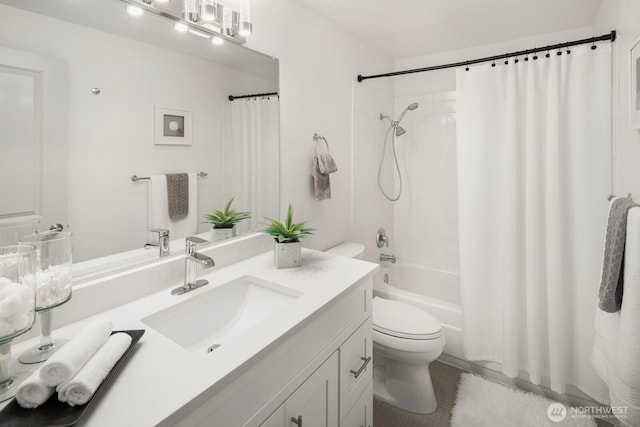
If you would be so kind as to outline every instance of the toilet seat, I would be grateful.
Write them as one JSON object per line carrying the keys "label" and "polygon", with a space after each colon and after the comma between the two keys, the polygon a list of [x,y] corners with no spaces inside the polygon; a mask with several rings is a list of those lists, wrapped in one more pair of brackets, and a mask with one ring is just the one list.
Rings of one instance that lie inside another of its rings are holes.
{"label": "toilet seat", "polygon": [[443,333],[442,325],[435,317],[424,311],[416,307],[397,301],[389,300],[374,296],[372,309],[373,313],[372,318],[373,330],[392,337],[415,340],[434,340],[439,338]]}

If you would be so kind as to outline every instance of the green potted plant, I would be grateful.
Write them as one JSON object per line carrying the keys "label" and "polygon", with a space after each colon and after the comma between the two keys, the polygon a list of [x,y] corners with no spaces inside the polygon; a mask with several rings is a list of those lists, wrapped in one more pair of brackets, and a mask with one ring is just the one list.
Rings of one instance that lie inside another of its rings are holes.
{"label": "green potted plant", "polygon": [[236,236],[236,224],[243,220],[250,218],[250,212],[241,212],[231,208],[234,197],[232,197],[225,206],[223,210],[214,210],[202,216],[207,220],[207,222],[212,224],[212,228],[210,233],[212,242],[228,239]]}
{"label": "green potted plant", "polygon": [[274,263],[277,269],[297,267],[301,265],[301,239],[311,235],[314,230],[305,226],[307,221],[296,223],[293,222],[293,207],[289,204],[287,215],[284,223],[274,219],[266,218],[268,220],[267,227],[262,231],[274,237],[275,241],[274,256]]}

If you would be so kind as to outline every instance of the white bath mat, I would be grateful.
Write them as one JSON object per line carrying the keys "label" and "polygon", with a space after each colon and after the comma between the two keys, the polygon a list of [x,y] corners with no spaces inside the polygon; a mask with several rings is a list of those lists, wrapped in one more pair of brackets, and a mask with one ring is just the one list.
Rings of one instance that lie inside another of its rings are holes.
{"label": "white bath mat", "polygon": [[591,418],[584,418],[572,417],[569,409],[558,403],[537,395],[508,387],[485,379],[473,374],[466,373],[461,375],[455,406],[452,412],[451,427],[551,427],[562,426],[585,427],[595,427],[597,423]]}

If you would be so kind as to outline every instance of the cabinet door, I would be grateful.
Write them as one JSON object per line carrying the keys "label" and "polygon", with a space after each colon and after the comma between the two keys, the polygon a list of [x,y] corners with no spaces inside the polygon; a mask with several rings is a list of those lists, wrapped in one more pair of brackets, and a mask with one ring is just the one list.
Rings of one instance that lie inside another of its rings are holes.
{"label": "cabinet door", "polygon": [[292,427],[334,427],[338,425],[338,353],[336,352],[307,379],[285,402],[285,426]]}
{"label": "cabinet door", "polygon": [[340,427],[372,427],[373,423],[372,415],[373,413],[373,407],[372,392],[373,382],[370,382],[365,390],[344,420],[341,422]]}
{"label": "cabinet door", "polygon": [[260,427],[282,427],[287,425],[285,421],[285,405],[284,403],[279,406],[277,410],[272,413],[267,419],[260,424]]}
{"label": "cabinet door", "polygon": [[373,365],[372,360],[372,327],[371,318],[368,318],[351,336],[339,349],[340,357],[340,420],[345,418],[368,385],[372,380]]}

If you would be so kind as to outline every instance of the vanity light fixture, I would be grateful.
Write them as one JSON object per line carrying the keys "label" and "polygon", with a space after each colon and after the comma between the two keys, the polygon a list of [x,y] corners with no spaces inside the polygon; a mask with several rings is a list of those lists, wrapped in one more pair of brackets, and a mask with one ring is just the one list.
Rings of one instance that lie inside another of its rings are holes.
{"label": "vanity light fixture", "polygon": [[176,22],[174,25],[174,29],[179,32],[187,32],[189,28],[185,23],[181,22]]}
{"label": "vanity light fixture", "polygon": [[216,36],[213,36],[211,40],[213,45],[220,45],[224,44],[224,40],[220,37]]}
{"label": "vanity light fixture", "polygon": [[[179,32],[189,32],[197,36],[210,39],[216,37],[215,44],[220,44],[226,40],[240,45],[246,43],[246,37],[251,35],[253,31],[252,24],[252,0],[120,0],[126,4],[128,13],[139,16],[146,12],[152,13],[174,21],[174,29]],[[176,9],[181,9],[180,13]]]}

